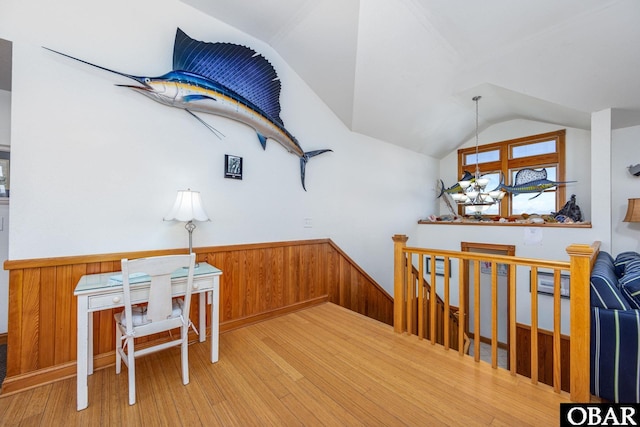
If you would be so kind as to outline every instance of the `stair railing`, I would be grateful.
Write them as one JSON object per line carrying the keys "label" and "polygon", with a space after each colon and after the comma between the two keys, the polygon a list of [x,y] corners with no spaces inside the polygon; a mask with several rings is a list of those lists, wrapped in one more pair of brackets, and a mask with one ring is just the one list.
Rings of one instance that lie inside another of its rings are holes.
{"label": "stair railing", "polygon": [[[531,270],[530,279],[526,284],[526,292],[531,294],[531,336],[530,343],[531,383],[538,384],[538,269],[551,270],[553,275],[553,389],[560,393],[561,363],[561,280],[563,271],[570,274],[570,399],[577,402],[589,402],[590,396],[589,374],[590,370],[590,295],[589,291],[590,271],[600,247],[600,241],[590,245],[574,244],[566,248],[570,261],[556,261],[490,254],[407,247],[408,236],[394,235],[394,330],[398,333],[416,334],[421,338],[426,336],[424,328],[428,323],[430,344],[438,343],[436,328],[438,323],[436,306],[441,300],[444,314],[451,312],[450,291],[451,287],[449,267],[451,258],[459,260],[458,301],[457,319],[463,327],[458,327],[458,343],[465,343],[465,318],[464,261],[473,261],[473,275],[474,283],[480,284],[480,265],[482,261],[491,263],[491,337],[492,367],[497,368],[498,326],[498,264],[508,265],[510,307],[509,315],[510,353],[510,370],[512,375],[516,375],[517,356],[516,337],[516,292],[524,287],[517,284],[517,267],[524,267]],[[436,286],[427,286],[424,269],[425,257],[429,257],[430,284],[436,284],[436,257],[444,260],[443,291],[442,299],[436,292]],[[474,286],[474,337],[480,337],[480,286]],[[474,358],[477,363],[480,359],[480,339],[475,339],[474,344]],[[442,345],[446,350],[451,347],[450,334],[443,333]],[[444,331],[450,330],[451,316],[443,316],[442,323]],[[465,346],[457,346],[460,356],[465,354]]]}
{"label": "stair railing", "polygon": [[[411,326],[408,327],[408,331],[422,339],[426,338],[431,339],[435,329],[435,343],[443,345],[447,349],[459,350],[460,336],[459,332],[460,324],[458,307],[448,305],[435,291],[435,308],[430,304],[431,298],[431,292],[433,280],[429,281],[419,269],[412,265],[411,274],[411,282],[415,283],[416,294],[422,293],[423,297],[420,301],[415,294],[410,296],[410,301],[407,306],[411,308],[413,312]],[[470,339],[468,335],[463,332],[463,353],[468,354],[470,343]],[[434,321],[430,313],[435,310]],[[431,323],[435,321],[435,328],[431,328]]]}

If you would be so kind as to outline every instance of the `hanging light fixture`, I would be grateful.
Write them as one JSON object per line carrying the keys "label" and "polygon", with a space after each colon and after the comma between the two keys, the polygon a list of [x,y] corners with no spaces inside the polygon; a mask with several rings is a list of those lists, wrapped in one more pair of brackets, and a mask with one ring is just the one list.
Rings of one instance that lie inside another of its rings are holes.
{"label": "hanging light fixture", "polygon": [[475,215],[478,217],[491,206],[501,201],[505,194],[502,190],[486,191],[486,187],[490,179],[484,178],[480,175],[479,160],[479,142],[478,131],[479,125],[478,102],[482,96],[476,96],[471,99],[476,103],[476,125],[475,129],[476,151],[476,163],[475,174],[471,179],[458,182],[462,192],[452,194],[452,198],[457,204],[465,207],[469,207],[473,210]]}

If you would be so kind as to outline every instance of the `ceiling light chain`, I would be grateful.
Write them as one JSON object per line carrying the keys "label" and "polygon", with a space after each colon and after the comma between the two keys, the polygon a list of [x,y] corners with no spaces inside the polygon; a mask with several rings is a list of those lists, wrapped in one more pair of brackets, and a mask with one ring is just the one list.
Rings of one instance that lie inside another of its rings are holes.
{"label": "ceiling light chain", "polygon": [[490,206],[500,202],[504,196],[504,192],[500,190],[488,191],[484,190],[489,180],[481,177],[479,165],[479,111],[478,102],[482,96],[475,96],[471,99],[476,103],[476,125],[475,132],[476,154],[476,165],[474,178],[470,180],[463,180],[458,182],[462,191],[451,196],[459,205],[472,207],[476,216],[480,217]]}

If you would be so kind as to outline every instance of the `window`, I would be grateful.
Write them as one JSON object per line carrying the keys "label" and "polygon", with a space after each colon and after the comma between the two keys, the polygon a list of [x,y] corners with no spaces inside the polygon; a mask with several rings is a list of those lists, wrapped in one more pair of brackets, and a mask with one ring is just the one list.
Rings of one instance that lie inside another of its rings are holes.
{"label": "window", "polygon": [[[478,153],[476,157],[476,146],[458,150],[458,176],[461,177],[466,170],[473,174],[478,163],[480,175],[490,180],[486,188],[493,191],[502,181],[507,185],[514,185],[516,174],[523,169],[547,170],[547,179],[554,181],[565,181],[565,130],[488,144],[478,147]],[[492,206],[483,215],[499,215],[504,217],[526,213],[548,214],[559,210],[566,201],[564,185],[549,189],[536,197],[536,193],[527,193],[516,195],[508,193],[500,204]],[[473,214],[469,208],[460,207],[460,213]]]}

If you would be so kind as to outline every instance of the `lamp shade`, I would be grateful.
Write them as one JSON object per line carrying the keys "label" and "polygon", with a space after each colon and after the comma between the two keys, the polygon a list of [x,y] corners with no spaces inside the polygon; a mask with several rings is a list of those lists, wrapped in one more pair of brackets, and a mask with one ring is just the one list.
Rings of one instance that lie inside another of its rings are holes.
{"label": "lamp shade", "polygon": [[177,195],[176,200],[170,212],[166,215],[165,220],[191,221],[195,220],[200,221],[207,221],[209,220],[208,216],[203,207],[200,192],[188,190],[180,190]]}
{"label": "lamp shade", "polygon": [[640,198],[633,198],[628,200],[628,206],[626,215],[623,222],[640,222]]}

